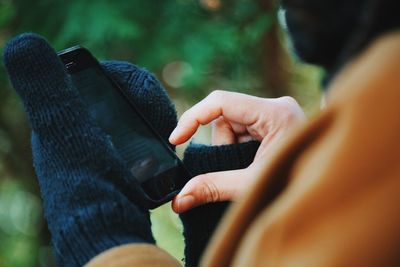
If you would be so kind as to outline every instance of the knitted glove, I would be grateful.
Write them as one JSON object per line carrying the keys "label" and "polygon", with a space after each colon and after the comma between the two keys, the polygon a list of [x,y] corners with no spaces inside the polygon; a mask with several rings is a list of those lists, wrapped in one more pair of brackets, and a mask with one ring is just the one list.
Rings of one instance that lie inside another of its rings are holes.
{"label": "knitted glove", "polygon": [[[255,155],[260,143],[257,141],[251,141],[245,143],[229,145],[215,146],[209,146],[194,144],[190,144],[186,150],[184,156],[184,163],[188,169],[194,176],[205,173],[245,168],[252,163]],[[212,203],[200,206],[186,212],[180,215],[181,220],[184,228],[185,246],[185,265],[191,267],[198,266],[199,260],[207,244],[222,216],[230,202],[220,202],[218,203]]]}
{"label": "knitted glove", "polygon": [[[23,34],[10,41],[5,48],[4,60],[11,82],[21,98],[32,129],[32,148],[34,165],[42,195],[45,215],[51,235],[58,266],[81,266],[103,251],[115,246],[127,243],[154,243],[144,193],[138,183],[132,176],[125,164],[113,147],[109,139],[90,117],[56,53],[42,37],[32,34]],[[109,75],[116,80],[143,112],[154,124],[161,135],[166,140],[176,124],[175,110],[166,93],[155,78],[144,70],[124,62],[107,62],[102,65]]]}

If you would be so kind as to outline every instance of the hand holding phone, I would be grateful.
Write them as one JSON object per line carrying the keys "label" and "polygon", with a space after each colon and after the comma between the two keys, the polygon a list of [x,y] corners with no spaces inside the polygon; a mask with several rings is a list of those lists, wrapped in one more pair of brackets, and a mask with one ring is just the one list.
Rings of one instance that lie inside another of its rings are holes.
{"label": "hand holding phone", "polygon": [[[79,47],[74,47],[58,53],[64,63],[88,111],[97,124],[109,136],[110,141],[122,157],[133,176],[140,183],[148,198],[150,207],[154,208],[172,199],[189,179],[190,175],[179,159],[166,141],[176,122],[171,123],[166,127],[159,127],[165,132],[159,133],[155,128],[172,116],[176,119],[176,115],[171,113],[172,107],[166,94],[155,79],[149,82],[155,84],[141,84],[141,77],[129,76],[137,90],[149,90],[145,95],[149,97],[135,102],[135,90],[123,90],[119,84],[115,81],[86,49]],[[167,108],[167,111],[159,114],[159,118],[155,121],[149,110],[162,110]],[[126,71],[135,66],[124,62]],[[163,95],[166,99],[163,104],[156,101]],[[151,94],[159,94],[154,99]],[[137,72],[130,70],[132,74]],[[160,104],[166,106],[160,108]],[[143,114],[142,109],[148,116]],[[159,90],[153,92],[150,90]]]}

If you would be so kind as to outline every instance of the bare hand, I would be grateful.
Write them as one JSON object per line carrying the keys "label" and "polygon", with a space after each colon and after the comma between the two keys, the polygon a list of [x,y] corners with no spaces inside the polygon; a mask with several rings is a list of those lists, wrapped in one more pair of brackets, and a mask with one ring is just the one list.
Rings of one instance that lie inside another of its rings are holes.
{"label": "bare hand", "polygon": [[172,206],[174,211],[180,213],[205,203],[221,201],[234,200],[241,196],[252,183],[255,163],[259,161],[265,161],[265,155],[269,155],[273,148],[293,127],[306,120],[304,113],[301,108],[292,97],[284,97],[273,99],[263,98],[237,93],[217,90],[213,92],[204,99],[185,112],[181,117],[176,128],[170,136],[169,141],[176,145],[184,143],[192,137],[200,125],[204,125],[213,122],[212,141],[213,145],[230,144],[244,142],[250,140],[259,140],[261,144],[257,152],[253,163],[245,169],[217,172],[199,175],[191,179],[173,201]]}

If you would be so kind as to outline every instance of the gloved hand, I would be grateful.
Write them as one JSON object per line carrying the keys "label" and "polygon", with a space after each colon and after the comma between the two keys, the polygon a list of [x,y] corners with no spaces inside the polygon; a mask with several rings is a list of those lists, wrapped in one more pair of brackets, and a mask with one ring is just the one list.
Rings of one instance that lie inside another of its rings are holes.
{"label": "gloved hand", "polygon": [[[146,197],[137,182],[133,178],[116,151],[111,146],[107,137],[89,116],[56,53],[44,39],[34,34],[24,34],[8,42],[4,55],[4,60],[12,83],[22,100],[32,128],[32,148],[35,170],[37,174],[44,204],[45,215],[51,232],[57,261],[60,266],[81,265],[106,249],[122,244],[140,242],[154,243],[150,227],[149,216],[146,206]],[[176,125],[176,112],[165,91],[154,77],[145,71],[129,63],[112,61],[102,63],[103,68],[127,93],[166,141]],[[190,145],[186,151],[184,161],[190,172],[195,175],[213,171],[243,168],[251,163],[259,144],[255,141],[245,144],[214,146]],[[216,203],[202,206],[181,215],[184,226],[186,264],[194,267],[225,209],[227,203]]]}
{"label": "gloved hand", "polygon": [[[32,147],[34,166],[38,178],[44,205],[44,211],[51,234],[56,257],[59,266],[81,266],[101,252],[112,247],[126,243],[154,243],[146,203],[146,198],[140,186],[130,173],[122,160],[111,144],[109,139],[90,117],[55,51],[42,37],[32,34],[23,34],[10,41],[5,48],[4,60],[11,82],[22,100],[32,129]],[[106,71],[128,94],[155,126],[161,135],[166,140],[176,124],[175,110],[165,91],[154,77],[144,70],[126,62],[107,62],[102,64]]]}

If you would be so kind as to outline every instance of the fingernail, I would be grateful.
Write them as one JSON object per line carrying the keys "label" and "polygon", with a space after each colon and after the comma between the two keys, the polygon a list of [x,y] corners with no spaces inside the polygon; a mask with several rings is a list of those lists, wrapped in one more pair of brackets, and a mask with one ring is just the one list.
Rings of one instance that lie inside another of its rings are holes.
{"label": "fingernail", "polygon": [[195,198],[191,195],[184,195],[178,199],[178,211],[181,212],[185,211],[190,208],[195,204]]}
{"label": "fingernail", "polygon": [[176,135],[177,129],[175,128],[172,132],[169,137],[169,142],[172,143],[175,141],[176,137]]}

